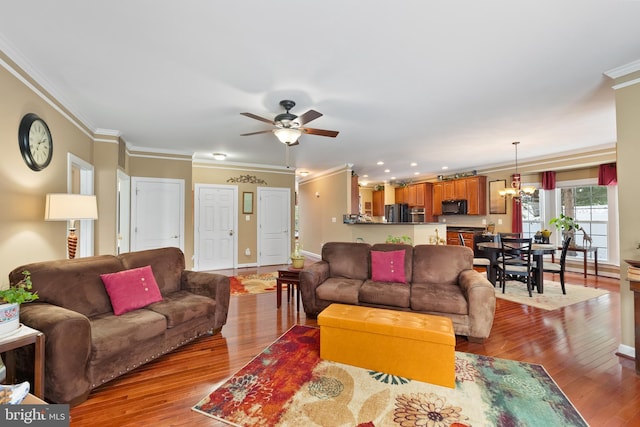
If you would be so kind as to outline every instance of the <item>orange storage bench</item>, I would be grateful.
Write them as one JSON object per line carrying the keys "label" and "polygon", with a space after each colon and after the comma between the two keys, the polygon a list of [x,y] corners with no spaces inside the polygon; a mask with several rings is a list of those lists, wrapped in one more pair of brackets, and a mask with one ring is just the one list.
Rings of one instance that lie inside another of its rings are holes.
{"label": "orange storage bench", "polygon": [[317,318],[320,329],[320,357],[324,359],[452,388],[455,388],[455,337],[452,323],[449,318],[424,314],[339,304],[332,304],[320,313]]}

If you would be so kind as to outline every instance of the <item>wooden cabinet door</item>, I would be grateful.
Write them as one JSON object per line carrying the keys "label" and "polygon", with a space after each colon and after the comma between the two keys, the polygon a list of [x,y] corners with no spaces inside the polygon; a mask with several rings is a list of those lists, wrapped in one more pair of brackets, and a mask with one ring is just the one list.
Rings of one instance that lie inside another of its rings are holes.
{"label": "wooden cabinet door", "polygon": [[414,185],[415,189],[415,206],[423,207],[427,206],[425,205],[426,193],[426,183],[420,183]]}
{"label": "wooden cabinet door", "polygon": [[[432,193],[432,214],[436,216],[442,214],[442,202],[444,195],[444,187],[443,182],[438,182],[433,184]],[[426,217],[425,220],[426,222]]]}
{"label": "wooden cabinet door", "polygon": [[373,216],[384,216],[384,190],[372,191],[373,212]]}
{"label": "wooden cabinet door", "polygon": [[404,192],[404,188],[402,187],[399,187],[395,188],[395,203],[406,203],[405,198]]}
{"label": "wooden cabinet door", "polygon": [[407,199],[404,201],[410,206],[408,207],[418,206],[417,201],[417,189],[416,185],[410,185],[404,188],[406,188]]}
{"label": "wooden cabinet door", "polygon": [[[422,193],[424,210],[425,210],[425,222],[433,222],[437,219],[434,218],[433,207],[432,198],[433,200],[433,190],[434,184],[430,183],[421,183],[418,189],[417,196],[417,203],[421,193]],[[424,189],[421,192],[420,188]]]}
{"label": "wooden cabinet door", "polygon": [[442,200],[451,200],[455,198],[455,194],[454,181],[445,181],[441,184],[443,184],[443,189]]}
{"label": "wooden cabinet door", "polygon": [[459,179],[453,181],[454,187],[454,195],[453,199],[460,200],[468,199],[467,198],[467,189],[465,179]]}
{"label": "wooden cabinet door", "polygon": [[482,176],[477,176],[466,179],[466,186],[468,215],[486,215],[486,177]]}

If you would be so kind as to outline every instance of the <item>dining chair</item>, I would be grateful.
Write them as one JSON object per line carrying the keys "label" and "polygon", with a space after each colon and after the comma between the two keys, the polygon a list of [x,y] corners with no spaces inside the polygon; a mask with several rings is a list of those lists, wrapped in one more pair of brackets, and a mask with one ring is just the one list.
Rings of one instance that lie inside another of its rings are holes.
{"label": "dining chair", "polygon": [[531,251],[532,247],[532,238],[507,238],[505,237],[501,239],[501,260],[498,266],[498,275],[503,294],[505,291],[507,278],[513,278],[520,279],[526,283],[529,296],[532,297],[533,281],[533,277],[532,255]]}
{"label": "dining chair", "polygon": [[[474,257],[473,260],[473,266],[476,267],[482,267],[484,268],[486,273],[487,279],[489,279],[490,273],[489,269],[491,268],[491,261],[487,258],[481,258],[483,257],[478,258]],[[458,233],[460,245],[462,246],[466,246],[465,243],[464,237],[462,233]]]}
{"label": "dining chair", "polygon": [[559,264],[548,262],[544,262],[542,267],[543,272],[559,273],[560,277],[560,282],[563,295],[566,294],[565,283],[565,269],[566,259],[571,239],[571,237],[567,237],[563,243],[561,255]]}
{"label": "dining chair", "polygon": [[499,241],[503,238],[522,238],[521,233],[513,232],[502,232],[498,233],[498,241]]}

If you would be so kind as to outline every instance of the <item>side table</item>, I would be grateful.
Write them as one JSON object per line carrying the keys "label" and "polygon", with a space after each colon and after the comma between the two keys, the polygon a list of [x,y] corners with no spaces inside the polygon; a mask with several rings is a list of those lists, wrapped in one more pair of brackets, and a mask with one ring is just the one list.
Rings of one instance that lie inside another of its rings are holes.
{"label": "side table", "polygon": [[9,385],[15,383],[15,356],[13,350],[31,344],[35,344],[34,359],[34,388],[33,392],[35,396],[44,399],[44,375],[45,338],[44,334],[40,331],[21,324],[18,331],[0,338],[0,353],[5,353],[4,361],[6,368],[6,381]]}
{"label": "side table", "polygon": [[299,275],[302,270],[291,267],[278,270],[278,276],[276,280],[277,308],[280,308],[281,304],[282,296],[281,296],[283,284],[287,284],[287,300],[289,303],[290,298],[294,291],[296,292],[297,305],[296,306],[297,311],[299,311],[300,302],[299,279]]}

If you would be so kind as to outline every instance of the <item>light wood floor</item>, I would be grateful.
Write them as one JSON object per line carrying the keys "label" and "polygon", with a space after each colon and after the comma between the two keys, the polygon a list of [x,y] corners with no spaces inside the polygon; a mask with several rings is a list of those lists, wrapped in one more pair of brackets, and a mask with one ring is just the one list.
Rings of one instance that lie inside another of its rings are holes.
{"label": "light wood floor", "polygon": [[[581,274],[568,273],[567,282],[610,290],[610,294],[562,309],[549,312],[498,299],[495,320],[491,336],[484,344],[474,344],[458,337],[456,350],[542,364],[592,426],[640,426],[640,377],[636,375],[633,361],[615,356],[620,338],[620,304],[617,279],[590,276],[584,280]],[[282,309],[276,310],[275,293],[232,297],[228,320],[220,335],[204,337],[95,390],[87,401],[71,410],[71,426],[221,426],[226,425],[189,409],[209,392],[243,366],[294,324],[316,325],[315,320],[306,318],[303,311],[297,313],[293,304],[287,306],[284,294]],[[273,267],[259,270],[271,271]]]}

